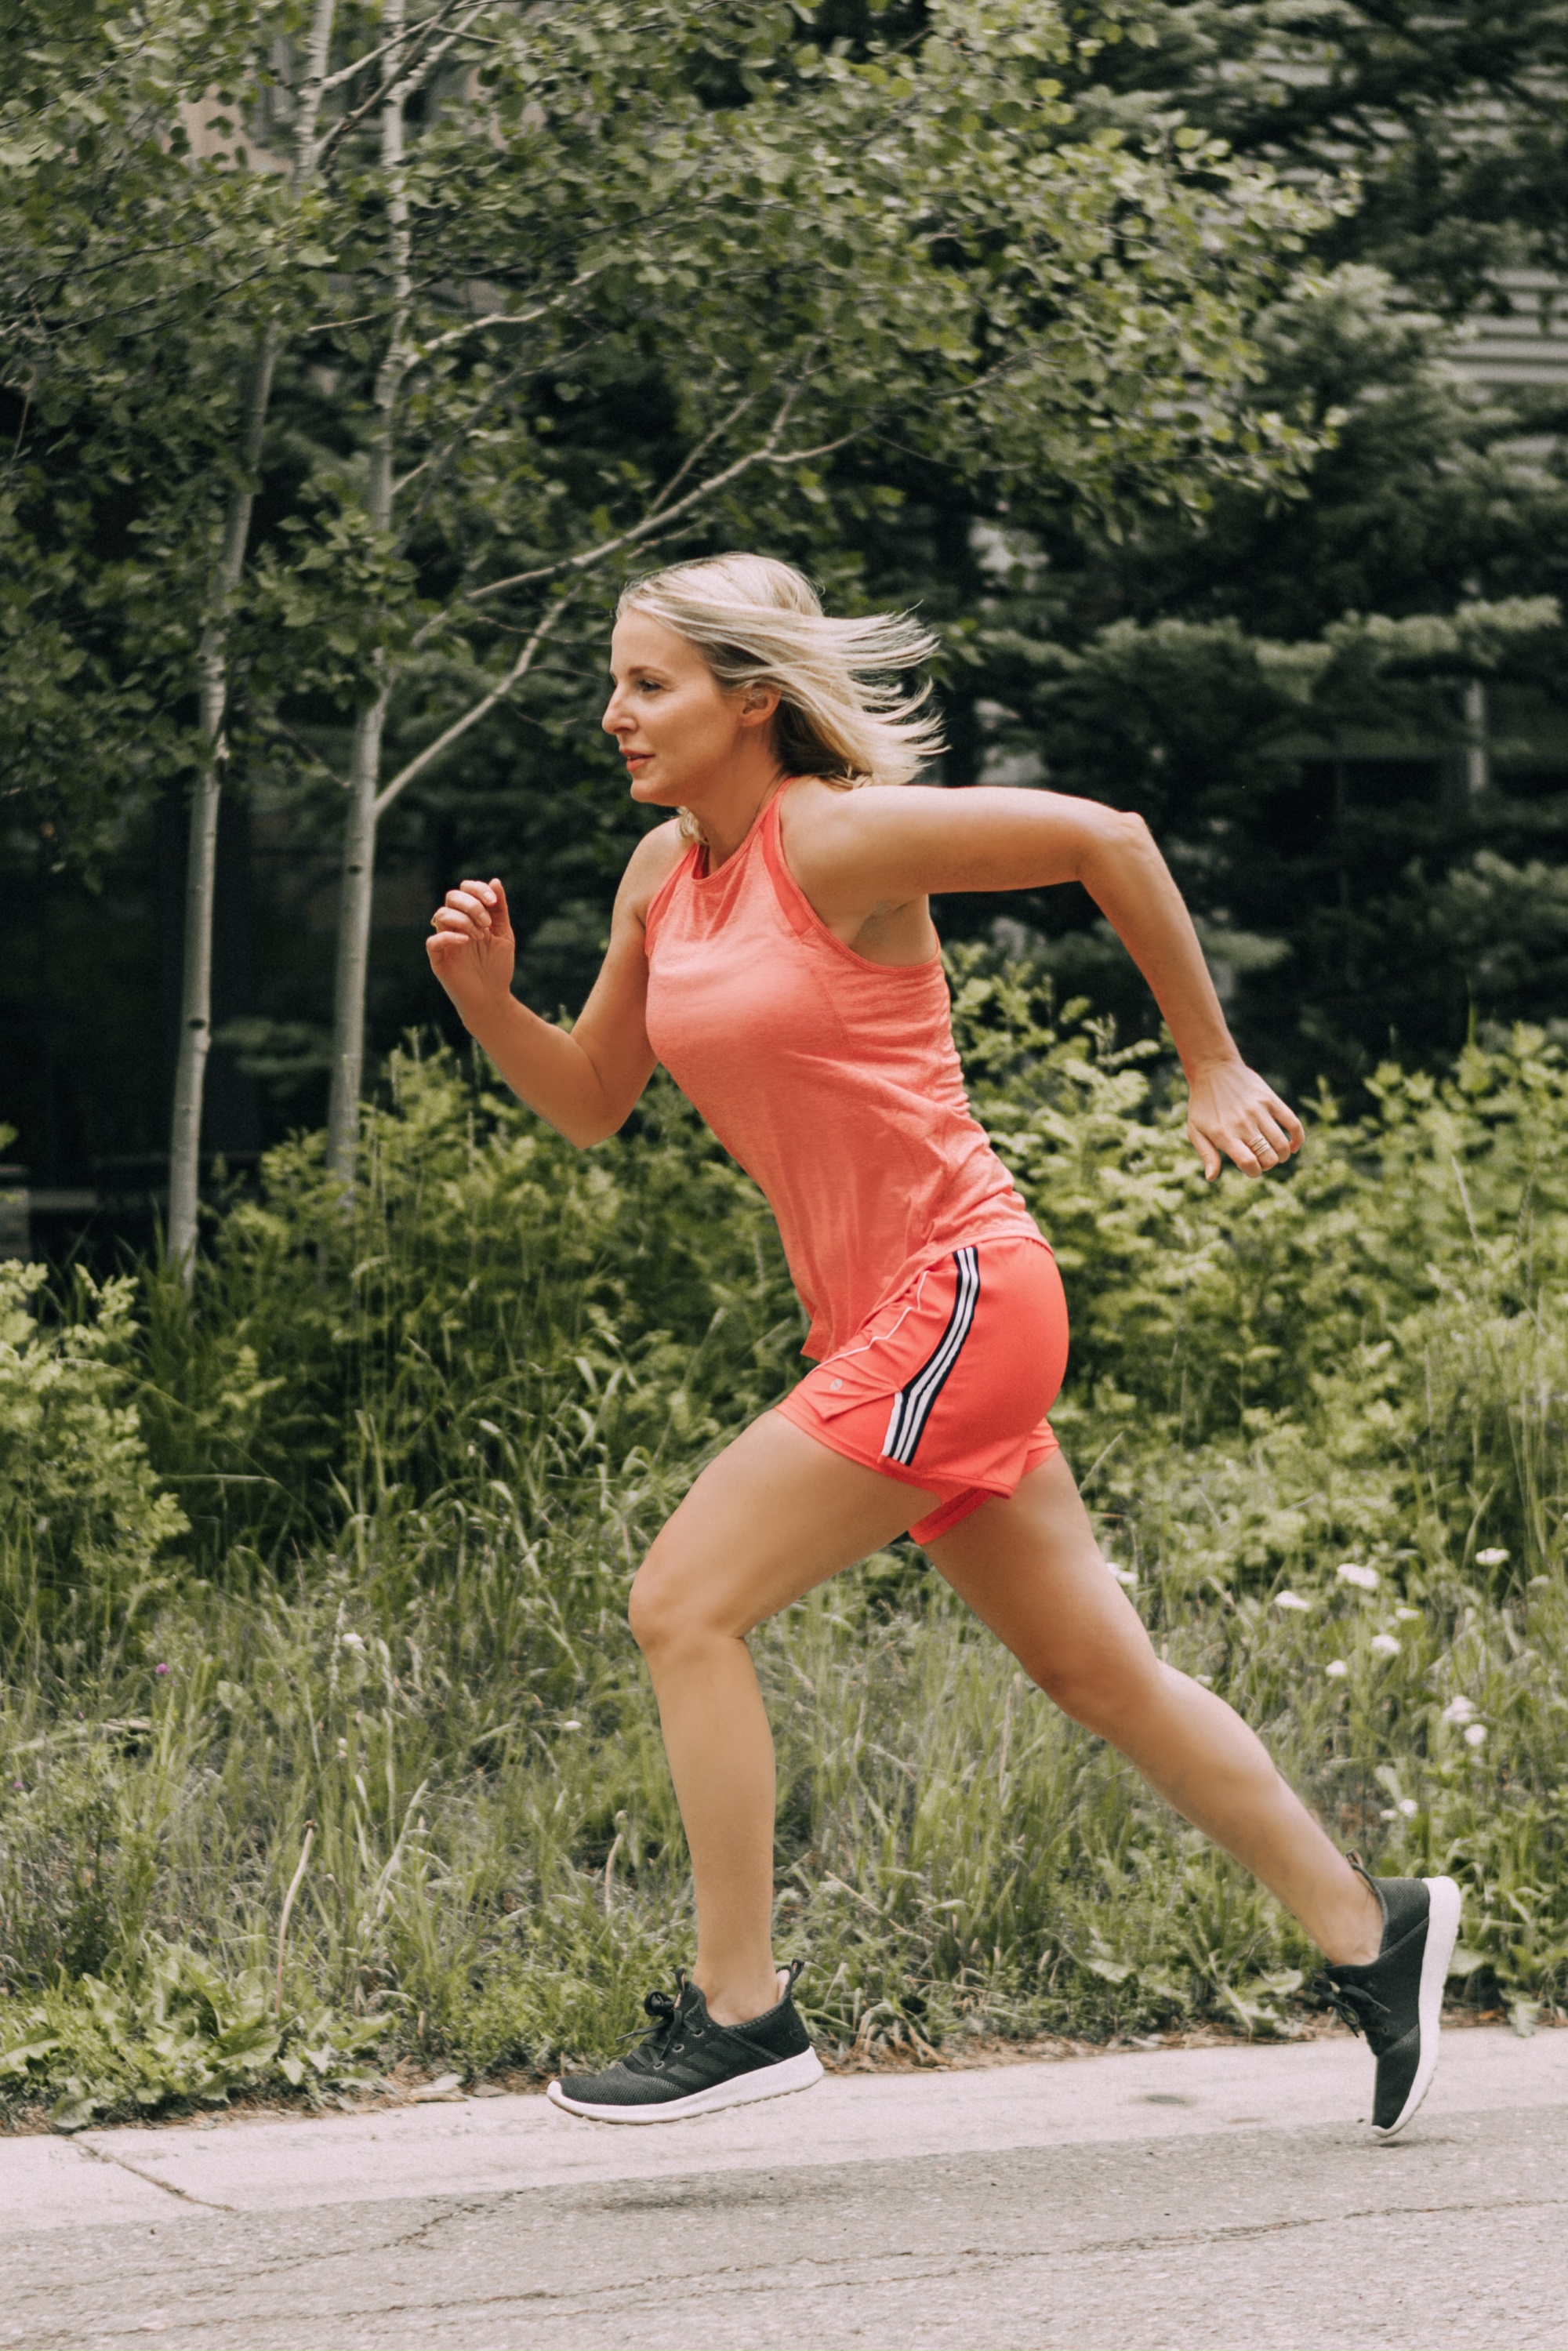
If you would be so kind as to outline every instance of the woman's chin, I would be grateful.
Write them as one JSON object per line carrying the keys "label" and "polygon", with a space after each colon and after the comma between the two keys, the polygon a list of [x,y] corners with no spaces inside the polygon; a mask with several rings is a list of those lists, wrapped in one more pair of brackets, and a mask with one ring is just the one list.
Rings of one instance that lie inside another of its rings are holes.
{"label": "woman's chin", "polygon": [[650,776],[632,775],[629,784],[630,796],[640,804],[674,808],[680,805],[678,789]]}

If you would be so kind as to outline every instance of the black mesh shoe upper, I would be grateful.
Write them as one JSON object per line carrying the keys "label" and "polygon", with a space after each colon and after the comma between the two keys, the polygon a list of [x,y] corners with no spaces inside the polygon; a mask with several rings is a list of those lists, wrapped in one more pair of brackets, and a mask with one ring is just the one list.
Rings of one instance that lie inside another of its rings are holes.
{"label": "black mesh shoe upper", "polygon": [[1384,1909],[1384,1931],[1378,1959],[1363,1966],[1335,1965],[1324,1970],[1321,1986],[1343,2020],[1365,2038],[1377,2062],[1373,2122],[1375,2128],[1389,2129],[1403,2113],[1421,2057],[1419,1996],[1430,1913],[1430,1896],[1425,1880],[1368,1878]]}
{"label": "black mesh shoe upper", "polygon": [[709,2016],[703,1992],[683,1975],[677,1998],[659,1991],[648,1993],[643,2005],[654,2026],[636,2050],[597,2074],[563,2075],[561,2088],[568,2097],[581,2104],[600,2105],[648,2105],[681,2099],[801,2053],[811,2046],[789,1989],[771,2010],[737,2028],[716,2023]]}

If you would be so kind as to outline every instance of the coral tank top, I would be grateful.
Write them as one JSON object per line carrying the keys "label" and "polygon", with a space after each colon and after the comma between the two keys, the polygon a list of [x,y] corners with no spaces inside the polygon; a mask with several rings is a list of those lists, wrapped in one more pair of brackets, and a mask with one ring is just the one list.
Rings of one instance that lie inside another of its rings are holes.
{"label": "coral tank top", "polygon": [[741,847],[712,874],[702,845],[693,845],[656,893],[646,914],[647,1029],[653,1051],[726,1148],[763,1191],[777,1219],[792,1280],[811,1320],[803,1353],[817,1359],[841,1349],[872,1313],[941,1255],[979,1238],[1042,1238],[967,1101],[940,956],[909,967],[875,965],[839,940],[821,920],[788,871],[780,839],[781,790],[767,805]]}

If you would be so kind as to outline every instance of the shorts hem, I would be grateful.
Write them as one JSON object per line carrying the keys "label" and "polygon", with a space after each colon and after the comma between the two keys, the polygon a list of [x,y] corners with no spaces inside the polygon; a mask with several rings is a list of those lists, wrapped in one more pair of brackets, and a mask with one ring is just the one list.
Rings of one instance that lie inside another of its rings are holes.
{"label": "shorts hem", "polygon": [[830,1450],[914,1490],[936,1495],[941,1507],[972,1489],[945,1479],[934,1484],[883,1457],[873,1458],[851,1444],[826,1425],[808,1402],[798,1402],[799,1390],[793,1391],[771,1409]]}
{"label": "shorts hem", "polygon": [[1015,1484],[997,1486],[976,1481],[957,1486],[946,1479],[932,1484],[883,1457],[873,1458],[830,1430],[809,1403],[798,1402],[798,1389],[771,1408],[782,1417],[834,1453],[905,1487],[936,1498],[937,1508],[908,1525],[909,1536],[922,1545],[941,1539],[990,1499],[1009,1499],[1030,1468],[1041,1466],[1051,1452],[1033,1463],[1027,1463]]}

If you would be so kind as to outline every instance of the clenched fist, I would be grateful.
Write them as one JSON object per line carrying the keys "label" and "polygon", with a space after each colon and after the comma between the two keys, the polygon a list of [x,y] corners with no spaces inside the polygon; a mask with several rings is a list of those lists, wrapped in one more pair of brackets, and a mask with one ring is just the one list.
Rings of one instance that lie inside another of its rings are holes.
{"label": "clenched fist", "polygon": [[432,934],[426,943],[432,970],[453,1001],[466,1026],[473,1029],[496,1007],[509,1000],[516,955],[516,943],[502,883],[465,880],[450,891],[432,919]]}

